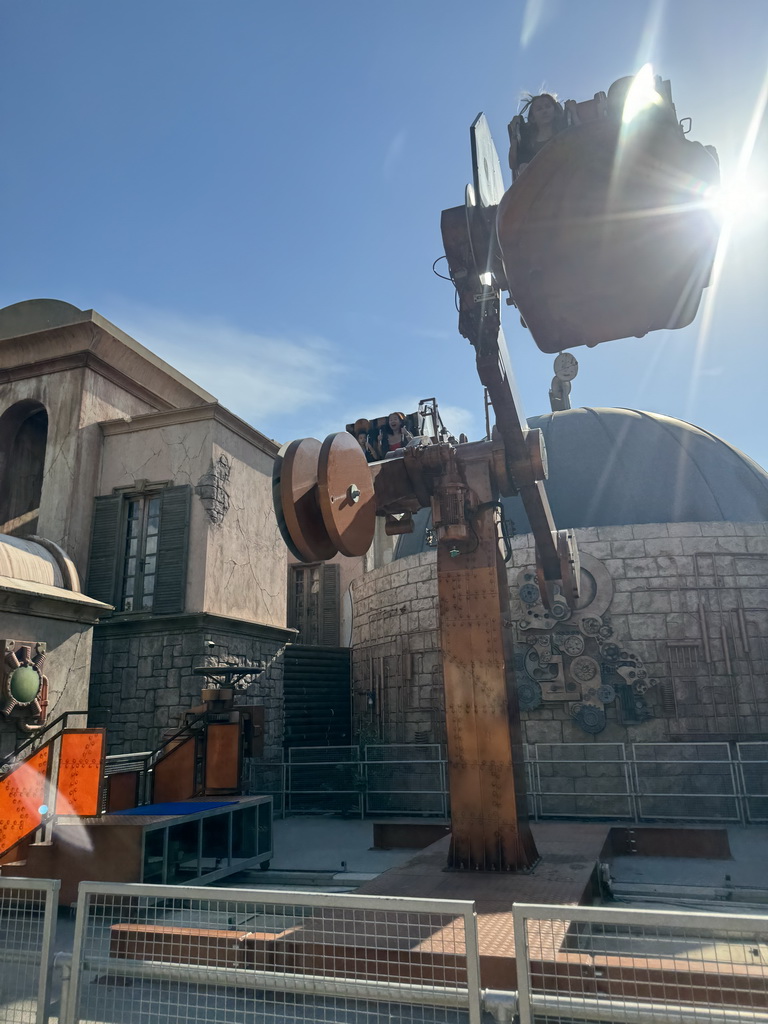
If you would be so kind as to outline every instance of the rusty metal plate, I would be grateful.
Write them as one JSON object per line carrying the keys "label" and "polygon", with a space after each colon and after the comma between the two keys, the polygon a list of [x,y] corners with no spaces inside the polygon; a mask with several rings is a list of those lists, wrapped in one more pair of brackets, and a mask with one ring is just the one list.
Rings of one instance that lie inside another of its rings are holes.
{"label": "rusty metal plate", "polygon": [[[322,445],[316,438],[305,438],[291,442],[276,462],[273,472],[273,501],[279,526],[289,548],[296,557],[305,562],[324,561],[333,557],[337,552],[337,547],[331,539],[324,524],[318,496],[318,464]],[[356,442],[348,435],[357,448],[364,461],[365,457]]]}
{"label": "rusty metal plate", "polygon": [[324,524],[331,541],[340,552],[347,556],[362,556],[367,552],[373,540],[375,528],[376,507],[373,482],[365,456],[356,440],[347,431],[328,435],[323,443],[318,461],[318,486],[319,502]]}

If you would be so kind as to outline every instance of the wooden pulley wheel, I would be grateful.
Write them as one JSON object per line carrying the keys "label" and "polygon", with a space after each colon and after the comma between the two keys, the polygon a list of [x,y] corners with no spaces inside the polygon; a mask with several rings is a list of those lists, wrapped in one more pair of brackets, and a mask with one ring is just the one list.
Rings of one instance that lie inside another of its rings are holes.
{"label": "wooden pulley wheel", "polygon": [[325,561],[333,557],[338,551],[325,526],[319,502],[318,471],[321,444],[315,437],[292,441],[275,461],[273,469],[273,503],[280,531],[286,544],[295,557],[305,562]]}
{"label": "wooden pulley wheel", "polygon": [[332,542],[341,553],[347,556],[360,556],[365,554],[372,543],[375,529],[376,507],[373,482],[366,458],[356,439],[345,430],[328,436],[323,443],[318,461],[318,485],[319,501],[325,528]]}

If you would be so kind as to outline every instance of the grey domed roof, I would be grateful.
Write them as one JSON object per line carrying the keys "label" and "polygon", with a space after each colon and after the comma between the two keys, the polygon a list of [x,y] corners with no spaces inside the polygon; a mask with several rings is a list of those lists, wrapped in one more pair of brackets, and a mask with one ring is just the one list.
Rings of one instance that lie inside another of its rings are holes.
{"label": "grey domed roof", "polygon": [[[768,474],[747,456],[712,433],[677,419],[657,414],[624,409],[591,409],[581,408],[530,418],[529,425],[543,430],[550,468],[546,488],[558,528],[679,522],[756,522],[768,520]],[[424,535],[429,513],[420,512],[414,534],[402,536],[397,551],[397,558],[426,549]],[[508,518],[513,520],[518,533],[529,532],[530,526],[519,498],[503,499]]]}
{"label": "grey domed roof", "polygon": [[31,334],[80,322],[85,317],[85,313],[72,304],[60,300],[50,299],[36,299],[21,301],[0,309],[0,340]]}

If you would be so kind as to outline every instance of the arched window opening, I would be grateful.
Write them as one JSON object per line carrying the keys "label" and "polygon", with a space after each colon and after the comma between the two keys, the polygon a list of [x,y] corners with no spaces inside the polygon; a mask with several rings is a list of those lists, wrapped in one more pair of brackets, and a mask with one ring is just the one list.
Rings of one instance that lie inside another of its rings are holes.
{"label": "arched window opening", "polygon": [[22,536],[32,535],[37,532],[46,450],[48,427],[48,416],[46,410],[38,401],[27,400],[16,403],[0,417],[0,533]]}

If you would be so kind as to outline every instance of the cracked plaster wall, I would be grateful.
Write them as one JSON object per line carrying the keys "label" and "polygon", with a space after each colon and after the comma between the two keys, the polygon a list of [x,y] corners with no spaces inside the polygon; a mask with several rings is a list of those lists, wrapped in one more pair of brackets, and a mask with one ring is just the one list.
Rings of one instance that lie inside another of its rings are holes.
{"label": "cracked plaster wall", "polygon": [[[207,612],[280,627],[285,626],[285,588],[287,552],[281,539],[272,507],[271,480],[273,458],[208,415],[198,420],[143,429],[107,435],[104,439],[104,456],[99,493],[110,494],[114,488],[130,487],[137,481],[170,481],[175,485],[190,484],[193,488],[191,511],[185,612]],[[229,475],[224,484],[228,497],[228,508],[218,524],[212,521],[196,488],[223,455],[229,465]]]}
{"label": "cracked plaster wall", "polygon": [[[53,619],[21,608],[16,612],[3,609],[0,613],[0,623],[3,639],[28,640],[47,643],[47,654],[44,670],[49,682],[49,705],[47,711],[47,722],[68,711],[86,711],[88,707],[88,693],[93,627],[89,624]],[[13,750],[17,738],[15,730],[0,716],[0,757]]]}
{"label": "cracked plaster wall", "polygon": [[[212,448],[212,419],[203,419],[190,422],[151,427],[123,433],[109,434],[104,437],[104,454],[99,494],[110,494],[114,489],[141,486],[142,480],[152,483],[169,481],[175,485],[195,485],[209,466]],[[207,555],[208,522],[200,502],[193,495],[191,508],[185,606],[187,612],[204,611],[205,567]]]}
{"label": "cracked plaster wall", "polygon": [[[286,624],[286,604],[287,550],[280,535],[272,505],[272,458],[220,423],[215,423],[214,443],[209,458],[214,463],[224,454],[230,461],[230,471],[226,486],[230,502],[229,509],[218,526],[207,521],[207,545],[204,611],[282,627]],[[203,507],[197,496],[194,503]]]}
{"label": "cracked plaster wall", "polygon": [[82,578],[86,573],[93,499],[95,495],[102,455],[102,438],[98,421],[151,411],[149,407],[91,370],[79,369],[35,376],[3,384],[0,414],[21,400],[29,399],[40,402],[46,409],[48,416],[48,435],[37,533],[62,546],[74,561]]}
{"label": "cracked plaster wall", "polygon": [[[625,744],[628,752],[633,743],[723,742],[768,740],[768,525],[717,522],[594,528],[575,531],[581,551],[599,560],[610,575],[614,595],[603,618],[614,632],[609,639],[639,658],[653,684],[643,695],[653,717],[645,721],[627,724],[616,701],[605,704],[606,726],[600,733],[588,734],[574,720],[568,700],[548,700],[521,715],[526,743],[547,747],[567,743],[584,758],[593,744]],[[359,734],[386,742],[444,742],[443,695],[440,665],[435,552],[404,558],[362,577],[351,586],[354,608],[353,659],[354,722]],[[579,786],[593,792],[615,790],[617,781],[603,763],[589,769],[558,767],[553,787],[576,794],[562,797],[559,813],[619,813],[606,796],[597,811],[591,797],[579,797]],[[535,558],[528,535],[512,540],[513,555],[508,570],[514,619],[520,613],[517,574]],[[706,774],[691,773],[685,783],[694,794],[714,785]],[[367,706],[367,694],[375,689],[379,706],[375,714]],[[516,651],[525,650],[518,633]]]}

